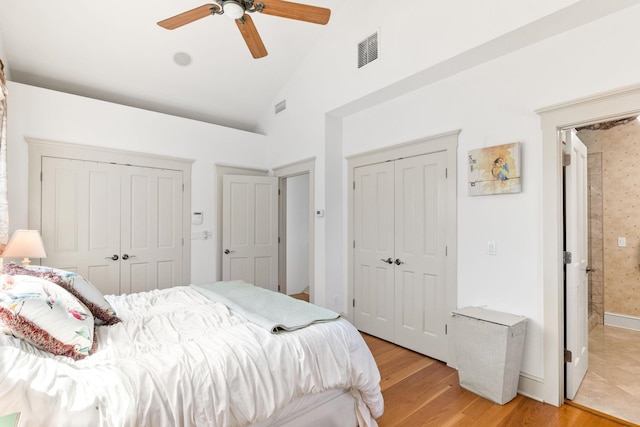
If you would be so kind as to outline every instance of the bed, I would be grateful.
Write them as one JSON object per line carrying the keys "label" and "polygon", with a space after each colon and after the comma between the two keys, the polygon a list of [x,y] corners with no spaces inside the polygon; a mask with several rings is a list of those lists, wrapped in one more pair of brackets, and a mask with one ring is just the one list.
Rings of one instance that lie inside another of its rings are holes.
{"label": "bed", "polygon": [[[99,310],[95,316],[93,347],[79,344],[72,346],[73,352],[88,351],[88,354],[55,355],[34,345],[35,339],[18,338],[12,334],[0,334],[0,415],[21,411],[21,426],[57,425],[72,426],[277,426],[281,427],[318,426],[374,426],[383,409],[379,372],[372,356],[358,331],[346,319],[338,318],[290,328],[266,326],[237,308],[210,297],[211,289],[204,289],[191,285],[128,295],[97,297],[85,305],[98,310],[108,308],[118,321],[100,320]],[[87,322],[75,308],[67,308],[65,313],[76,322]],[[46,309],[52,310],[51,286],[45,284]],[[22,275],[13,275],[4,286],[22,280],[34,285],[34,279],[24,279]],[[15,308],[18,300],[14,291],[9,301],[5,295],[5,306]],[[66,282],[73,278],[87,288],[84,278],[67,272]],[[308,304],[295,300],[295,304]],[[9,321],[5,318],[5,330]]]}

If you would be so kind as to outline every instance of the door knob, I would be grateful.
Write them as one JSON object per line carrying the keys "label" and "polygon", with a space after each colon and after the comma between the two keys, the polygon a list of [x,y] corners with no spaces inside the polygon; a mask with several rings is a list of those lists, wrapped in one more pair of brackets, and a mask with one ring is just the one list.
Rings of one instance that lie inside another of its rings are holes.
{"label": "door knob", "polygon": [[123,254],[122,259],[124,260],[128,260],[126,259],[137,257],[134,255]]}
{"label": "door knob", "polygon": [[382,261],[389,264],[393,264],[393,261],[391,257],[389,257],[389,258],[385,260],[386,259],[379,259]]}
{"label": "door knob", "polygon": [[405,263],[399,259],[396,259],[395,262],[396,265],[400,265]]}
{"label": "door knob", "polygon": [[228,249],[225,249],[224,253],[228,255],[229,254],[232,252],[235,252]]}
{"label": "door knob", "polygon": [[114,255],[106,257],[104,258],[106,259],[110,259],[115,261],[119,259],[119,256],[116,254],[114,254]]}

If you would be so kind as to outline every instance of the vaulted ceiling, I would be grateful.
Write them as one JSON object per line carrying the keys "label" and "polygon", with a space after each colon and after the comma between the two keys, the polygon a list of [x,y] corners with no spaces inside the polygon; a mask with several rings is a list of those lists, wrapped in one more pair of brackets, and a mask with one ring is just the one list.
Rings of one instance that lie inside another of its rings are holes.
{"label": "vaulted ceiling", "polygon": [[[254,60],[233,19],[223,15],[212,15],[171,31],[158,26],[157,22],[202,5],[202,0],[138,0],[134,2],[121,0],[99,3],[80,0],[53,1],[35,0],[24,1],[0,0],[0,38],[3,42],[12,81],[250,131],[254,131],[262,114],[273,111],[276,95],[309,51],[332,23],[325,26],[257,13],[250,14],[269,54],[263,58]],[[301,0],[301,3],[332,9],[332,16],[340,12],[341,0]]]}

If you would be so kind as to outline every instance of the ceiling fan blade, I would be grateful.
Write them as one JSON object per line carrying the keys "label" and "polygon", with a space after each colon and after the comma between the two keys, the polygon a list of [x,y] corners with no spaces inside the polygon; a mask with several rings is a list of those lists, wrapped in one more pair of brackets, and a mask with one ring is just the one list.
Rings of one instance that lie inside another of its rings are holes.
{"label": "ceiling fan blade", "polygon": [[250,16],[245,14],[242,19],[236,19],[236,23],[252,55],[256,59],[267,56],[267,51],[257,30]]}
{"label": "ceiling fan blade", "polygon": [[158,22],[158,25],[166,29],[172,30],[182,26],[213,14],[212,10],[219,11],[220,7],[216,4],[206,4],[188,11]]}
{"label": "ceiling fan blade", "polygon": [[328,23],[331,13],[330,9],[308,5],[280,0],[259,0],[264,4],[264,8],[261,11],[261,13],[286,18],[324,25]]}

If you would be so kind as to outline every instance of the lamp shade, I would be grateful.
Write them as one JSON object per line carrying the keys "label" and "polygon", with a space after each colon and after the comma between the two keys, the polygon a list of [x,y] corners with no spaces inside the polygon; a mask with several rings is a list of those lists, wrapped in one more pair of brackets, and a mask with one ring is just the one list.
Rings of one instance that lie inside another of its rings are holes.
{"label": "lamp shade", "polygon": [[46,254],[43,242],[38,230],[16,230],[2,253],[2,257],[7,258],[23,258],[23,264],[29,264],[29,258],[46,258]]}

